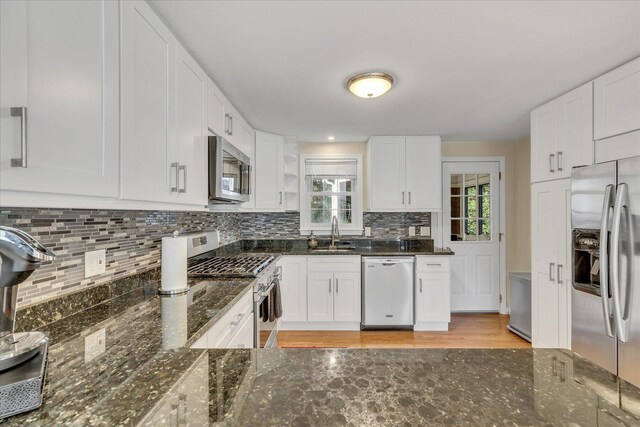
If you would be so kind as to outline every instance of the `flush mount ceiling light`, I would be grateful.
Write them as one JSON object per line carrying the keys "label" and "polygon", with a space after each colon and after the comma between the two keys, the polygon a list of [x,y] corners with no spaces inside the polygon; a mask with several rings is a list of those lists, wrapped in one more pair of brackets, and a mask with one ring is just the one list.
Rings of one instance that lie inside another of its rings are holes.
{"label": "flush mount ceiling light", "polygon": [[347,88],[356,96],[364,98],[375,98],[384,94],[392,88],[394,80],[392,76],[386,73],[380,72],[369,72],[358,74],[350,78],[347,84]]}

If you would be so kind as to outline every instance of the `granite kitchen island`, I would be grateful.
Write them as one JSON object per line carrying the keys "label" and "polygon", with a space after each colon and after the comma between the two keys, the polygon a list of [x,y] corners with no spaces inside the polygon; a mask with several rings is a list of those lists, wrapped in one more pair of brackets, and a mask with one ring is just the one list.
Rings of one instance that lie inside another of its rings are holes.
{"label": "granite kitchen island", "polygon": [[[51,340],[44,403],[40,409],[1,421],[0,425],[157,425],[236,425],[240,426],[423,425],[581,425],[640,425],[640,394],[621,403],[617,397],[618,387],[630,387],[594,365],[564,350],[351,349],[299,349],[235,350],[192,349],[188,346],[236,301],[252,289],[252,279],[191,281],[190,303],[182,308],[172,308],[171,299],[157,296],[158,276],[156,271],[114,282],[105,292],[113,297],[75,314],[57,313],[61,319],[46,324],[47,313],[31,310],[31,324],[18,321],[19,329],[38,329],[47,332]],[[84,337],[102,328],[106,329],[106,351],[90,361],[85,358]],[[175,322],[182,315],[185,323]]]}

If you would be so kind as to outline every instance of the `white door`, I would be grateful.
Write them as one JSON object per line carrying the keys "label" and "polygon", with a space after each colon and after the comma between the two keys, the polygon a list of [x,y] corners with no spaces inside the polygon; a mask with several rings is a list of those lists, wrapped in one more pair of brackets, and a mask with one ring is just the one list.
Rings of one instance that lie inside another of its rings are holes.
{"label": "white door", "polygon": [[451,248],[455,253],[451,260],[451,311],[498,311],[500,306],[500,208],[499,163],[490,161],[478,162],[443,162],[443,193],[445,197],[443,211],[443,245]]}
{"label": "white door", "polygon": [[370,203],[372,211],[401,211],[405,209],[407,197],[406,193],[405,170],[405,138],[396,136],[380,137],[371,137],[369,142],[370,164],[369,174],[370,178]]}
{"label": "white door", "polygon": [[334,274],[334,285],[335,289],[334,296],[334,321],[340,321],[359,322],[361,319],[361,288],[360,273],[354,273],[342,272]]}
{"label": "white door", "polygon": [[[0,181],[2,189],[97,196],[114,197],[118,195],[119,123],[119,60],[118,3],[109,1],[1,1],[0,6]],[[21,131],[24,119],[26,133]]]}
{"label": "white door", "polygon": [[133,200],[170,201],[176,187],[177,167],[172,165],[176,162],[174,156],[175,126],[176,40],[146,2],[121,2],[121,45],[122,65],[121,88],[122,130],[122,198]]}
{"label": "white door", "polygon": [[333,295],[334,290],[333,277],[333,273],[308,273],[307,296],[307,317],[308,321],[333,321],[333,304],[334,300]]}
{"label": "white door", "polygon": [[440,137],[436,136],[423,136],[419,137],[406,137],[406,208],[410,211],[437,211],[441,210],[441,187],[440,183],[441,169],[441,144]]}

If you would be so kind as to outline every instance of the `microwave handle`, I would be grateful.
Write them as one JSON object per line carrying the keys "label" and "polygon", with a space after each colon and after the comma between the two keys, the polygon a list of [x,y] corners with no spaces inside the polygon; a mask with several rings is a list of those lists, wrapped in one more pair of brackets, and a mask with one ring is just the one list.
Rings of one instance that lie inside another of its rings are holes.
{"label": "microwave handle", "polygon": [[[241,169],[242,178],[241,181],[241,193],[244,194],[251,194],[251,175],[252,169],[251,165],[243,165]],[[246,179],[246,184],[245,182]]]}

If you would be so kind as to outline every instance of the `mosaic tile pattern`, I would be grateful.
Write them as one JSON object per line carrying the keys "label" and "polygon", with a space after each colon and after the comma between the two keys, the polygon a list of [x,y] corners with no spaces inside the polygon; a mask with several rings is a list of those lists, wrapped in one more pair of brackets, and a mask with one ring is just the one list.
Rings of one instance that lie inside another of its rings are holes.
{"label": "mosaic tile pattern", "polygon": [[[209,229],[221,230],[222,245],[242,239],[300,239],[299,228],[299,212],[267,213],[241,213],[145,211],[15,208],[1,208],[0,213],[0,224],[16,227],[28,232],[57,254],[56,261],[46,263],[19,287],[18,306],[22,308],[50,299],[159,267],[160,259],[161,238],[177,229],[183,232],[191,232]],[[364,225],[372,227],[372,238],[391,238],[408,237],[408,227],[412,225],[418,227],[430,224],[430,213],[364,213]],[[101,275],[84,279],[84,252],[105,248],[107,256],[106,272]]]}
{"label": "mosaic tile pattern", "polygon": [[[11,209],[3,208],[0,212],[0,224],[16,227],[29,233],[57,254],[56,260],[46,263],[19,287],[18,304],[20,308],[39,302],[158,267],[160,263],[161,238],[177,229],[183,232],[191,232],[203,229],[220,229],[223,244],[239,240],[240,216],[234,213],[182,212],[104,210],[63,210],[28,208]],[[84,279],[84,252],[99,249],[106,249],[106,273]]]}
{"label": "mosaic tile pattern", "polygon": [[371,238],[404,238],[409,237],[408,230],[410,226],[415,226],[417,235],[420,231],[420,226],[431,226],[431,213],[390,213],[368,212],[364,214],[364,227],[371,227]]}

